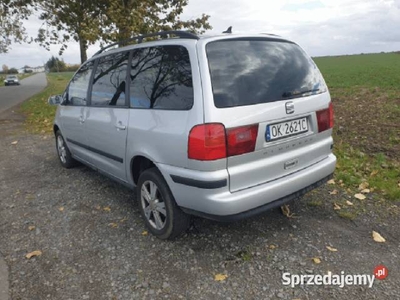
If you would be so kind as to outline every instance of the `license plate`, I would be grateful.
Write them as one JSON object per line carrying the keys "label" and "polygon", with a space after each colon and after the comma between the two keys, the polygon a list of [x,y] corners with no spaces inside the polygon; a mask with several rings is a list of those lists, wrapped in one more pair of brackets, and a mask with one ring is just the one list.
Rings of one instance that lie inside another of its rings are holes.
{"label": "license plate", "polygon": [[284,122],[273,124],[267,125],[266,132],[266,141],[270,141],[279,139],[299,134],[308,131],[308,124],[307,119],[306,117],[298,119]]}

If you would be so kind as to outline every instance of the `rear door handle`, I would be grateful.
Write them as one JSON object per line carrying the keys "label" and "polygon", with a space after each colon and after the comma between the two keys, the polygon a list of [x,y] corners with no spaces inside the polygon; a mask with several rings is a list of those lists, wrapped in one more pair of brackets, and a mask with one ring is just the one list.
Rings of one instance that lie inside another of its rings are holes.
{"label": "rear door handle", "polygon": [[115,126],[117,129],[118,130],[125,130],[126,128],[125,124],[124,126],[123,124],[120,120]]}

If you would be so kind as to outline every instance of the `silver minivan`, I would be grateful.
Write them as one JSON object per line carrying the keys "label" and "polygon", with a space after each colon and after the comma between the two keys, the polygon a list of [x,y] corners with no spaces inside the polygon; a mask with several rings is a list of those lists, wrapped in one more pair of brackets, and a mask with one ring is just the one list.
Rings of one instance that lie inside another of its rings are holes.
{"label": "silver minivan", "polygon": [[[255,215],[298,198],[331,178],[335,168],[336,159],[332,152],[333,142],[332,138],[333,116],[331,98],[324,80],[314,62],[296,43],[278,36],[265,34],[251,35],[224,34],[216,36],[199,36],[186,32],[174,31],[136,37],[136,45],[113,49],[103,49],[82,65],[73,77],[63,95],[50,97],[49,102],[58,105],[54,126],[56,145],[61,164],[68,169],[79,161],[132,188],[136,187],[139,209],[150,232],[161,239],[174,238],[187,229],[191,215],[222,221],[234,221]],[[142,42],[149,36],[153,38],[158,35],[164,38],[154,41]]]}

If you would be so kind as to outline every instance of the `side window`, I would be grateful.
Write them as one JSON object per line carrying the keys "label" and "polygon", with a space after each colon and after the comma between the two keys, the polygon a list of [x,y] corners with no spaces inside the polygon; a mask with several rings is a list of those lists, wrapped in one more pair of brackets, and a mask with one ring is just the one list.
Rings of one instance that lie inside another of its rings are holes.
{"label": "side window", "polygon": [[130,106],[134,108],[147,108],[175,110],[189,110],[193,105],[193,92],[192,75],[189,54],[186,48],[182,46],[169,45],[156,47],[135,49],[133,52],[130,75]]}
{"label": "side window", "polygon": [[71,81],[69,85],[67,99],[67,104],[75,106],[86,106],[86,100],[89,83],[93,68],[93,61],[90,61],[81,67],[75,75]]}
{"label": "side window", "polygon": [[129,52],[125,52],[107,56],[100,58],[94,76],[93,81],[91,101],[91,106],[125,106],[126,73],[129,54]]}

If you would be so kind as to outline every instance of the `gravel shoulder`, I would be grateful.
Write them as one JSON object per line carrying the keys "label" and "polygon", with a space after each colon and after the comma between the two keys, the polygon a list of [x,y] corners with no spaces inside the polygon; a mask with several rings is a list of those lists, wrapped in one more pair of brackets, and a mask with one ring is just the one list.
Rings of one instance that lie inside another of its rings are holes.
{"label": "gravel shoulder", "polygon": [[[175,241],[161,241],[147,234],[136,206],[133,192],[84,166],[67,171],[61,167],[56,156],[53,136],[33,135],[23,131],[21,123],[24,119],[8,110],[0,122],[0,248],[9,269],[10,299],[257,299],[400,299],[400,269],[399,265],[400,249],[398,224],[400,220],[398,212],[399,202],[378,207],[374,205],[374,195],[370,194],[365,201],[365,211],[353,221],[339,217],[332,207],[336,199],[350,197],[342,190],[336,195],[328,195],[332,187],[324,186],[308,194],[301,200],[289,206],[296,216],[288,219],[277,210],[273,210],[259,217],[231,224],[223,224],[195,217],[187,234]],[[282,285],[282,273],[287,272],[294,274],[325,274],[329,271],[335,274],[372,274],[374,267],[381,264],[389,268],[389,276],[384,280],[376,280],[372,288],[365,286],[300,286],[293,288]],[[370,235],[373,229],[385,237],[386,243],[375,243]],[[42,254],[27,260],[25,255],[39,249]],[[215,274],[224,274],[228,276],[224,281],[215,281]],[[322,261],[318,265],[312,261],[316,256]],[[328,251],[326,246],[335,247],[337,252]],[[322,205],[311,205],[317,201],[322,201]]]}

